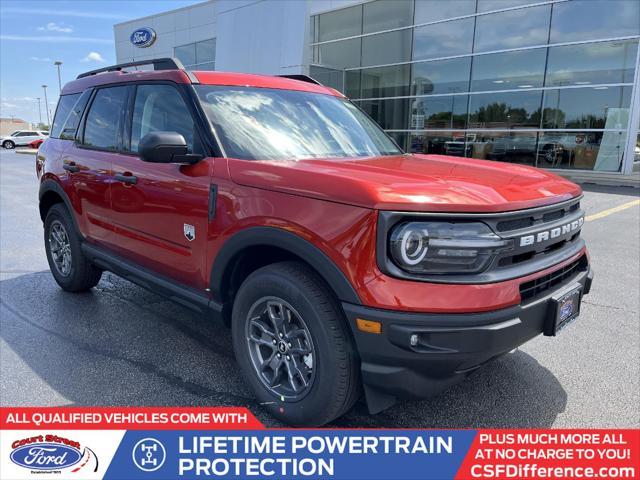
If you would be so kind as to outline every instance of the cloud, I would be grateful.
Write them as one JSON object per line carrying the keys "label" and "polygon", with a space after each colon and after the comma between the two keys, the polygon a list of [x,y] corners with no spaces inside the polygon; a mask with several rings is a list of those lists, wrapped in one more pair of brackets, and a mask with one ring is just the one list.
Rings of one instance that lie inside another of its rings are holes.
{"label": "cloud", "polygon": [[100,53],[92,51],[84,58],[83,57],[82,61],[87,62],[92,62],[105,63],[106,61],[102,56]]}
{"label": "cloud", "polygon": [[73,28],[69,27],[61,26],[63,25],[53,22],[49,22],[43,27],[38,27],[37,30],[42,31],[48,31],[64,33],[69,33],[73,32]]}
{"label": "cloud", "polygon": [[18,8],[12,7],[10,8],[3,8],[3,13],[13,13],[33,15],[37,14],[44,15],[55,15],[69,17],[87,18],[106,19],[120,19],[127,18],[123,15],[117,14],[90,12],[86,12],[74,10],[58,10],[34,8],[33,9],[27,8]]}
{"label": "cloud", "polygon": [[11,35],[0,35],[0,40],[9,41],[26,41],[54,43],[87,42],[85,43],[113,44],[113,40],[90,37],[62,36],[33,36]]}
{"label": "cloud", "polygon": [[1,106],[4,108],[17,108],[18,106],[18,105],[7,102],[2,102],[0,105]]}
{"label": "cloud", "polygon": [[40,62],[49,62],[52,60],[48,57],[41,57],[34,56],[30,57],[30,60]]}

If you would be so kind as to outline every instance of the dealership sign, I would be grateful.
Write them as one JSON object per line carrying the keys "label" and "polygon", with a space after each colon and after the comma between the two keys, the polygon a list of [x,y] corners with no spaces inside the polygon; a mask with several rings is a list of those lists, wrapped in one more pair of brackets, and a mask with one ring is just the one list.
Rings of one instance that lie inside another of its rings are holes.
{"label": "dealership sign", "polygon": [[141,28],[137,29],[131,34],[130,39],[131,43],[135,46],[141,48],[148,47],[154,43],[156,38],[156,33],[153,29],[146,27]]}

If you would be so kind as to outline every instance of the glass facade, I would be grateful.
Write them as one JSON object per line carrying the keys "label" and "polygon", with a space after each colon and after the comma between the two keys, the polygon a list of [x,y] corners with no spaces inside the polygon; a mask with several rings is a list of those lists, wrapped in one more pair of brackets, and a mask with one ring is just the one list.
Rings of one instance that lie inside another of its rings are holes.
{"label": "glass facade", "polygon": [[179,46],[174,48],[174,56],[179,59],[186,68],[193,70],[215,70],[216,43],[216,39],[209,39],[181,46]]}
{"label": "glass facade", "polygon": [[312,63],[309,73],[323,83],[341,90],[392,135],[401,147],[410,152],[458,155],[555,168],[618,172],[630,171],[636,151],[640,93],[638,44],[640,40],[640,2],[636,0],[375,0],[312,16]]}

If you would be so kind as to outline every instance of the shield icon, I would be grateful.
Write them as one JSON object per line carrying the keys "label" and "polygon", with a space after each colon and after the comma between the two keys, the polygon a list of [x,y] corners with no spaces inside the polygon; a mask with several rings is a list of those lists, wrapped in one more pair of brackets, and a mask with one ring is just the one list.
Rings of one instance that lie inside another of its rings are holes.
{"label": "shield icon", "polygon": [[188,241],[192,241],[195,240],[195,227],[192,225],[188,224],[184,224],[184,230],[183,228],[184,235]]}

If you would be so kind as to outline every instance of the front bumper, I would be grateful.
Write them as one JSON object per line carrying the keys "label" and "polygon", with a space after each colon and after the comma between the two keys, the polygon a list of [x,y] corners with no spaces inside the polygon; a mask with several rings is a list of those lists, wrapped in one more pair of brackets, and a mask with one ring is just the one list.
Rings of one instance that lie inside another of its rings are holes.
{"label": "front bumper", "polygon": [[[593,277],[593,271],[588,266],[569,280],[522,304],[491,312],[464,314],[443,314],[407,313],[377,309],[343,303],[343,307],[352,329],[361,360],[362,377],[368,405],[372,414],[389,407],[399,398],[422,398],[434,395],[464,379],[469,373],[488,361],[510,351],[543,332],[545,320],[552,314],[552,296],[570,284],[579,283],[583,286],[582,295],[589,293]],[[381,334],[365,333],[356,328],[356,318],[381,322]],[[411,345],[411,335],[419,336],[416,346]]]}

